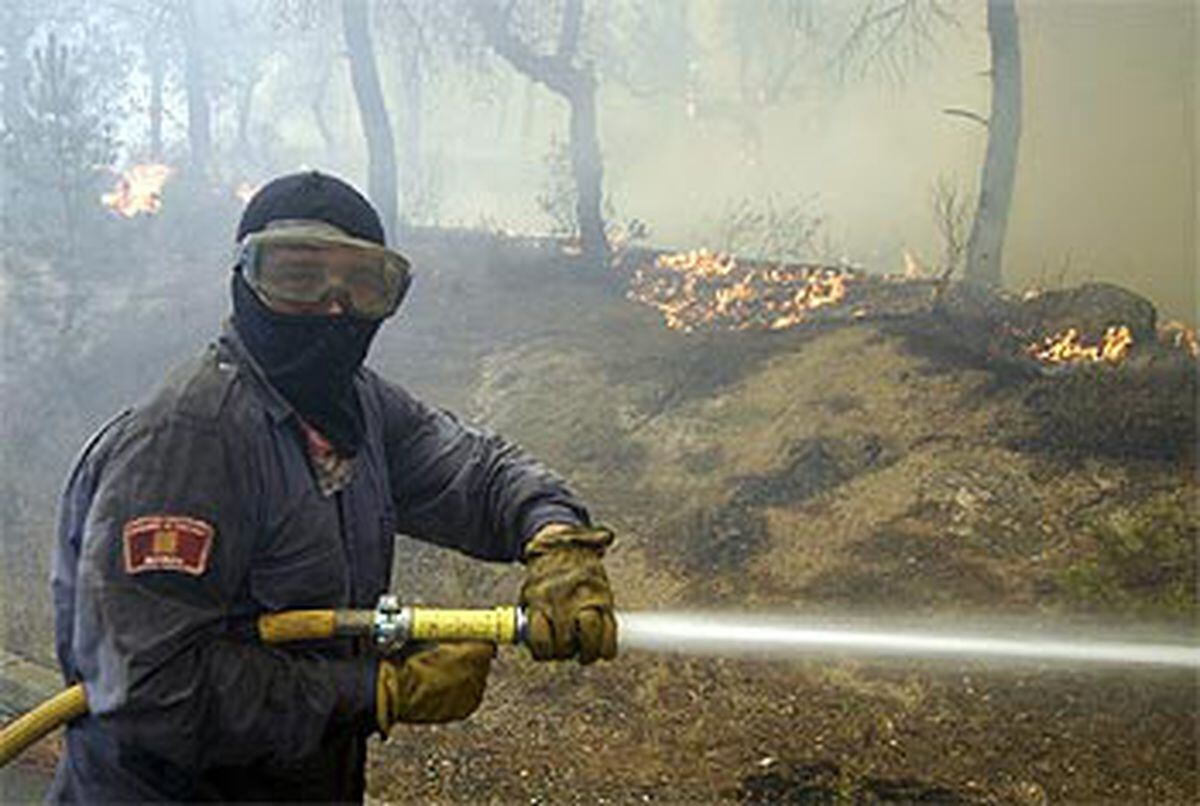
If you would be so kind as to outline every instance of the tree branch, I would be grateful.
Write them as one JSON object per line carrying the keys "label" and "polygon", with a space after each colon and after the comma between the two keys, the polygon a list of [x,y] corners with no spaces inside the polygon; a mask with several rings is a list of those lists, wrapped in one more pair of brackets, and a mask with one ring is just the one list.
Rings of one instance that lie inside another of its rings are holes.
{"label": "tree branch", "polygon": [[574,57],[578,48],[578,44],[583,13],[583,5],[582,0],[566,0],[556,55],[556,58],[566,62]]}
{"label": "tree branch", "polygon": [[989,119],[971,110],[960,108],[950,107],[952,108],[945,108],[941,111],[947,115],[960,117],[968,119],[980,124],[987,129],[990,124]]}
{"label": "tree branch", "polygon": [[512,33],[508,26],[508,19],[511,5],[503,11],[490,2],[477,2],[470,5],[471,11],[493,49],[516,69],[532,80],[543,84],[556,93],[569,96],[573,83],[577,79],[568,59],[537,54],[528,44]]}

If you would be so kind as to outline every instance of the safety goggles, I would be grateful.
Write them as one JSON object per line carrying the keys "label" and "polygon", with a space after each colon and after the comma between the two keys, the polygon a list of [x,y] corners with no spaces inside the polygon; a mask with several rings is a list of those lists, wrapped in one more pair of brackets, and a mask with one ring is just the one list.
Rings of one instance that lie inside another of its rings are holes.
{"label": "safety goggles", "polygon": [[411,283],[410,264],[403,256],[378,244],[349,236],[337,227],[318,221],[285,220],[272,222],[264,230],[247,235],[239,244],[237,258],[245,279],[264,298],[301,308],[322,308],[336,298],[351,315],[367,319],[381,319],[391,315],[400,305]]}

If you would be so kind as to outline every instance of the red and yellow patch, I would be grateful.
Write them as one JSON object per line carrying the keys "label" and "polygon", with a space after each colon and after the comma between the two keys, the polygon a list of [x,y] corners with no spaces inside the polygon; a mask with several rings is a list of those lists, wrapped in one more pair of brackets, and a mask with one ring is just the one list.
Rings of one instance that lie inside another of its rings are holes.
{"label": "red and yellow patch", "polygon": [[164,515],[151,515],[137,518],[127,522],[122,531],[125,567],[127,573],[134,574],[150,571],[174,571],[198,576],[205,572],[215,530],[212,525],[202,520],[186,516]]}

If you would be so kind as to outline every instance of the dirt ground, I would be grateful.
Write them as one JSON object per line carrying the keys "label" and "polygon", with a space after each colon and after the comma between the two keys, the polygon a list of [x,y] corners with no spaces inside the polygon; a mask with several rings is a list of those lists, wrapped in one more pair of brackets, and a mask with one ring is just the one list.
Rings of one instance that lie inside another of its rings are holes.
{"label": "dirt ground", "polygon": [[[1120,440],[1076,446],[1047,438],[1044,381],[1010,377],[922,332],[922,322],[870,322],[761,333],[682,334],[665,329],[656,312],[625,299],[619,281],[579,275],[547,246],[515,243],[498,253],[459,247],[414,256],[423,273],[404,322],[383,337],[374,357],[390,376],[519,442],[566,475],[621,537],[609,564],[619,607],[904,617],[909,624],[977,623],[1003,618],[1053,624],[1157,625],[1195,635],[1195,455],[1169,445],[1127,450],[1164,432],[1127,405]],[[462,726],[402,729],[371,752],[369,790],[377,801],[458,802],[1188,803],[1197,798],[1197,681],[1194,673],[809,659],[703,659],[631,654],[593,668],[539,665],[510,649],[500,656],[483,709]],[[514,599],[519,576],[406,542],[395,573],[399,593],[427,602],[483,604]],[[1150,533],[1178,536],[1169,548],[1124,531],[1125,554],[1108,547],[1104,523],[1143,523]],[[1187,387],[1162,390],[1194,402],[1194,368]],[[1140,564],[1154,571],[1135,580],[1119,573]]]}

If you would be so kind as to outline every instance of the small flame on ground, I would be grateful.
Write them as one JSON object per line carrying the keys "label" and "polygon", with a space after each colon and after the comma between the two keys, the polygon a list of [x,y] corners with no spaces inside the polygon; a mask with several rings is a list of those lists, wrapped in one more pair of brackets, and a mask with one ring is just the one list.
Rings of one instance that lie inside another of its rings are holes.
{"label": "small flame on ground", "polygon": [[906,279],[922,279],[930,276],[930,272],[926,268],[923,262],[911,251],[905,249],[902,254],[903,264],[903,277]]}
{"label": "small flame on ground", "polygon": [[1200,358],[1200,340],[1198,340],[1196,331],[1177,321],[1171,321],[1159,327],[1158,333],[1160,341],[1174,348],[1184,350],[1193,358]]}
{"label": "small flame on ground", "polygon": [[238,184],[234,190],[235,196],[244,204],[248,204],[251,198],[256,194],[260,187],[247,181],[243,181]]}
{"label": "small flame on ground", "polygon": [[844,271],[820,266],[742,266],[732,256],[703,249],[658,256],[653,265],[638,268],[632,280],[628,297],[660,310],[668,327],[688,333],[701,328],[760,329],[781,330],[802,322],[810,310],[840,302],[846,296],[846,283],[850,275]]}
{"label": "small flame on ground", "polygon": [[152,215],[160,212],[162,205],[162,189],[166,181],[174,171],[170,166],[158,163],[135,164],[118,175],[117,183],[112,192],[102,194],[101,203],[128,219],[140,214]]}
{"label": "small flame on ground", "polygon": [[1027,353],[1044,364],[1098,363],[1100,362],[1117,363],[1125,358],[1133,342],[1131,331],[1126,325],[1108,327],[1101,341],[1093,344],[1084,342],[1078,329],[1072,328],[1030,345],[1026,349]]}

